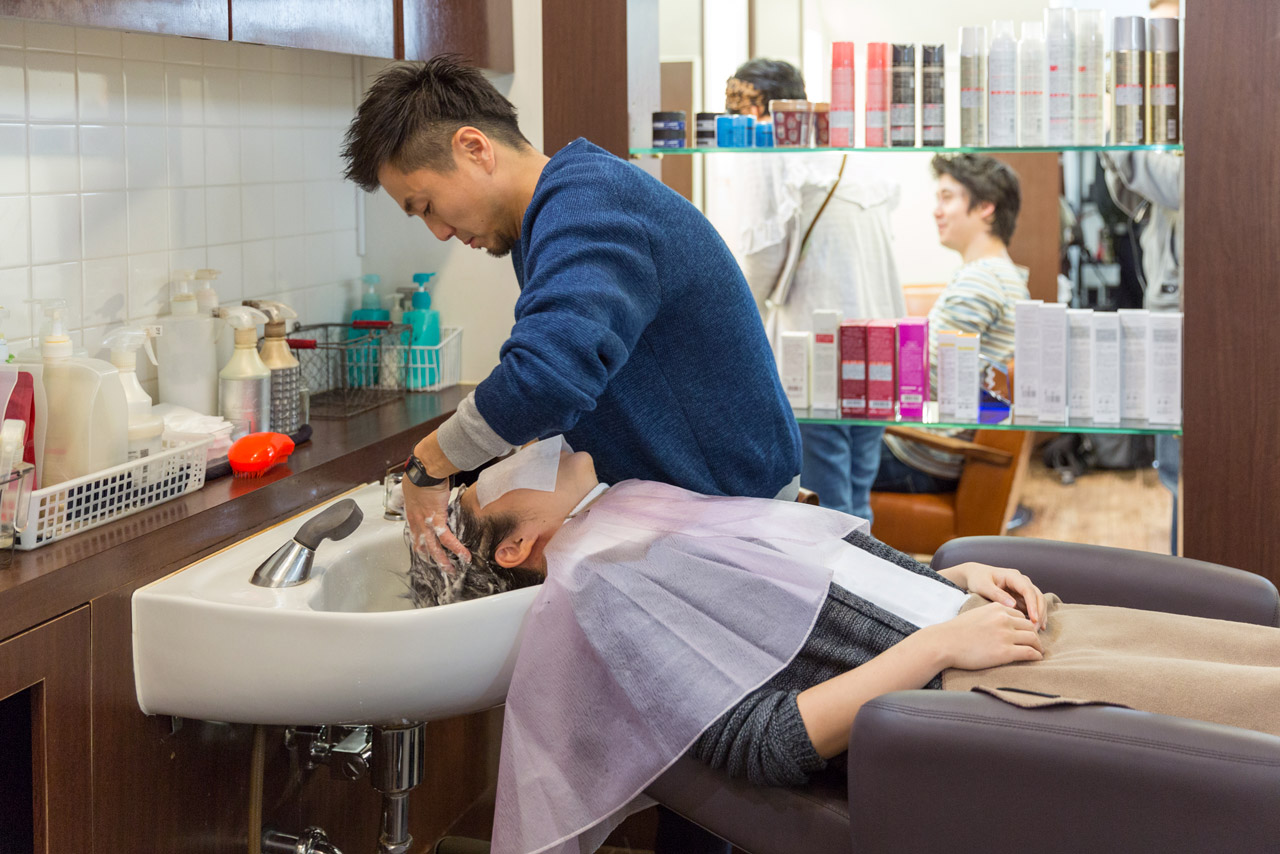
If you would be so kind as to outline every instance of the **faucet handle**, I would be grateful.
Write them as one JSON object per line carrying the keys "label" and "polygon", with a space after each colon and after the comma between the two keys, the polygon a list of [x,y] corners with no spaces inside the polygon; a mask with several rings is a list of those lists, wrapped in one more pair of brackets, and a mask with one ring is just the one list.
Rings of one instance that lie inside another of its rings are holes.
{"label": "faucet handle", "polygon": [[336,503],[309,520],[299,529],[294,538],[300,544],[314,551],[324,539],[341,540],[354,532],[363,520],[363,514],[354,500],[347,498]]}

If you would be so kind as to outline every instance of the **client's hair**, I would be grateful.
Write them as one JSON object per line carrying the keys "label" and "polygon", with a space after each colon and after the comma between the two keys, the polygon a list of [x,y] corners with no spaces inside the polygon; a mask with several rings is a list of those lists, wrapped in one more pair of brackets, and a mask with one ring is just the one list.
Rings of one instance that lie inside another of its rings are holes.
{"label": "client's hair", "polygon": [[472,555],[469,563],[448,551],[451,566],[443,567],[431,556],[415,550],[407,524],[405,530],[405,539],[410,548],[411,560],[408,576],[410,595],[416,607],[425,607],[472,599],[540,583],[543,577],[532,569],[503,567],[496,560],[497,547],[516,529],[519,520],[513,514],[494,515],[481,519],[462,507],[460,488],[450,500],[447,525]]}

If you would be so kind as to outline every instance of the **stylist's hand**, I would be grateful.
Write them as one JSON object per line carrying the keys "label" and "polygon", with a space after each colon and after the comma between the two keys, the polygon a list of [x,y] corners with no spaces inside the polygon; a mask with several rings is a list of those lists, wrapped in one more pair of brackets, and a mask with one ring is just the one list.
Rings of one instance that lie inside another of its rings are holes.
{"label": "stylist's hand", "polygon": [[1015,569],[995,567],[975,562],[967,562],[945,570],[940,574],[972,593],[979,595],[991,601],[1022,611],[1039,631],[1046,626],[1046,608],[1044,595],[1027,576]]}
{"label": "stylist's hand", "polygon": [[407,478],[402,481],[405,514],[410,530],[415,549],[420,553],[430,555],[438,565],[448,570],[453,566],[446,549],[459,556],[466,562],[470,562],[470,552],[447,526],[448,505],[450,494],[449,482],[445,481],[434,486],[422,487],[415,486]]}
{"label": "stylist's hand", "polygon": [[1020,661],[1037,661],[1043,659],[1043,649],[1034,624],[1019,611],[996,602],[969,610],[948,621],[921,629],[917,634],[928,637],[943,650],[942,660],[948,666],[966,670],[979,670]]}

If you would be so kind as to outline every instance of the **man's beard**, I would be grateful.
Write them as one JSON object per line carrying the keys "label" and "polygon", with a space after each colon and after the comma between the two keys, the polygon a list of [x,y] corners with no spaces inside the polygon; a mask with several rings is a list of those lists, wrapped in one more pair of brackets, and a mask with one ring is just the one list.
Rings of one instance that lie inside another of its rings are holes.
{"label": "man's beard", "polygon": [[515,239],[500,232],[495,234],[495,238],[498,243],[497,247],[484,249],[489,256],[496,258],[504,258],[510,253],[515,243]]}

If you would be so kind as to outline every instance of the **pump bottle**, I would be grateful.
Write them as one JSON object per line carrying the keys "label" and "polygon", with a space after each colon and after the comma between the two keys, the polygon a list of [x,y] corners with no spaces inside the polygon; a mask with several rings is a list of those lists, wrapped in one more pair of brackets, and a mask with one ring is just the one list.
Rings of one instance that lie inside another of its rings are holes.
{"label": "pump bottle", "polygon": [[207,415],[216,414],[218,402],[216,343],[214,317],[200,314],[196,296],[190,289],[194,275],[191,271],[178,271],[171,286],[170,314],[159,319],[162,332],[158,340],[158,386],[160,402],[183,406]]}
{"label": "pump bottle", "polygon": [[219,414],[233,424],[232,441],[250,433],[271,431],[271,372],[257,352],[257,325],[267,323],[269,318],[262,312],[247,305],[221,309],[222,316],[234,331],[235,348],[231,359],[219,374]]}
{"label": "pump bottle", "polygon": [[300,408],[300,363],[291,351],[286,340],[286,321],[297,318],[297,313],[290,307],[278,302],[263,300],[246,300],[245,304],[263,312],[267,317],[260,357],[270,372],[270,424],[273,431],[290,435],[295,434],[301,425]]}
{"label": "pump bottle", "polygon": [[41,344],[43,365],[42,380],[48,410],[41,476],[42,485],[48,487],[127,462],[128,406],[117,368],[101,360],[74,356],[71,342],[65,331],[62,315],[64,300],[49,300],[45,303],[51,329]]}
{"label": "pump bottle", "polygon": [[[376,342],[366,346],[348,350],[348,380],[352,387],[373,387],[378,385],[380,348]],[[380,276],[376,274],[366,274],[360,278],[365,289],[361,297],[361,308],[353,311],[351,318],[353,323],[361,321],[389,321],[391,317],[390,311],[382,307],[381,299],[376,287],[380,284]],[[352,339],[370,336],[370,330],[353,327],[348,332],[348,339]]]}
{"label": "pump bottle", "polygon": [[230,358],[234,348],[233,335],[220,316],[218,311],[220,304],[219,297],[214,284],[222,271],[214,269],[197,269],[195,274],[197,314],[214,318],[215,366],[223,366]]}
{"label": "pump bottle", "polygon": [[432,298],[427,286],[435,273],[417,273],[412,277],[418,289],[411,296],[411,310],[404,313],[403,322],[411,328],[404,334],[403,340],[410,345],[408,364],[408,388],[418,390],[429,388],[439,382],[439,351],[427,348],[438,348],[441,342],[441,323],[438,311],[431,308]]}
{"label": "pump bottle", "polygon": [[131,461],[158,454],[161,449],[161,439],[164,428],[163,419],[152,413],[152,400],[139,383],[136,373],[137,352],[139,348],[144,348],[153,365],[157,363],[147,330],[139,327],[123,327],[113,331],[103,340],[103,346],[110,350],[110,362],[117,368],[126,399],[128,414],[128,443],[127,458]]}

